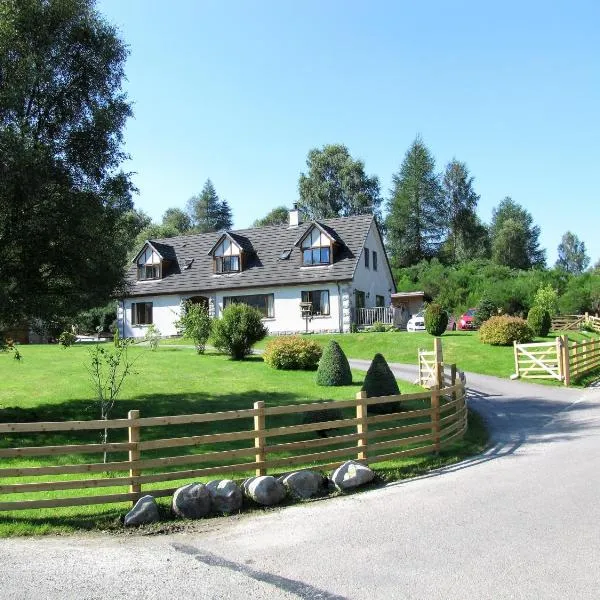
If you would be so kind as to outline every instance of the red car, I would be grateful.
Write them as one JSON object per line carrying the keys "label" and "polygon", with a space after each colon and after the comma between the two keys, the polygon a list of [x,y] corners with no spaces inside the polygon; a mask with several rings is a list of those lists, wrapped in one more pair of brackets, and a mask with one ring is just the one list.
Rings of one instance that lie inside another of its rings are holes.
{"label": "red car", "polygon": [[458,321],[458,328],[461,330],[472,330],[476,329],[475,322],[476,309],[470,307],[465,313],[461,315]]}

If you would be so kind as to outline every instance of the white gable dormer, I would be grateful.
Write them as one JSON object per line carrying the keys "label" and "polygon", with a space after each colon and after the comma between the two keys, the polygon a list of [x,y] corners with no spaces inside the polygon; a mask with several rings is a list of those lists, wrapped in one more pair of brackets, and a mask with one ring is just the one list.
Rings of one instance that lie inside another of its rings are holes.
{"label": "white gable dormer", "polygon": [[210,253],[213,257],[213,271],[220,274],[225,273],[236,273],[242,271],[242,260],[243,250],[239,244],[228,234],[224,234],[217,242]]}
{"label": "white gable dormer", "polygon": [[144,280],[153,280],[162,278],[162,265],[163,261],[162,257],[152,246],[149,241],[146,243],[141,251],[137,256],[135,260],[137,268],[137,279],[141,281]]}
{"label": "white gable dormer", "polygon": [[333,263],[333,250],[335,239],[316,223],[314,223],[300,239],[297,243],[302,252],[302,262],[303,266],[329,265]]}

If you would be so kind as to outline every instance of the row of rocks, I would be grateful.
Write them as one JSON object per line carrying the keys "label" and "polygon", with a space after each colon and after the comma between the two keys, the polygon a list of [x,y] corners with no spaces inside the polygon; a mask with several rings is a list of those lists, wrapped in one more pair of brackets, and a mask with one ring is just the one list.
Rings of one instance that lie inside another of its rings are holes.
{"label": "row of rocks", "polygon": [[[180,518],[195,519],[206,517],[211,513],[228,514],[241,510],[243,495],[262,506],[273,506],[283,501],[288,494],[297,499],[305,500],[321,493],[329,487],[330,483],[339,491],[343,491],[358,487],[373,480],[374,472],[368,467],[356,461],[347,461],[335,470],[329,479],[317,472],[308,470],[299,471],[277,478],[270,476],[259,476],[246,479],[240,488],[233,480],[217,480],[206,483],[192,483],[179,488],[174,493],[171,506],[173,513]],[[160,517],[157,503],[151,495],[141,497],[124,519],[125,526],[135,526],[159,521]]]}

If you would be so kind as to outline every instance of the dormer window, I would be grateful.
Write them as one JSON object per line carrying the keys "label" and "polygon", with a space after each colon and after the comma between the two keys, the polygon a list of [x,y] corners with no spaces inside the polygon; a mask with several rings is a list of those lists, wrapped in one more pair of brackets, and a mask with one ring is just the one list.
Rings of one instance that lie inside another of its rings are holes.
{"label": "dormer window", "polygon": [[332,241],[328,236],[317,227],[313,227],[303,238],[300,245],[302,251],[303,265],[307,266],[322,265],[326,265],[332,263]]}
{"label": "dormer window", "polygon": [[162,259],[154,249],[147,244],[141,253],[137,256],[137,280],[149,280],[160,279],[162,274]]}
{"label": "dormer window", "polygon": [[218,243],[213,252],[214,266],[214,272],[222,274],[225,273],[235,273],[241,271],[241,248],[228,237],[224,237],[220,243]]}

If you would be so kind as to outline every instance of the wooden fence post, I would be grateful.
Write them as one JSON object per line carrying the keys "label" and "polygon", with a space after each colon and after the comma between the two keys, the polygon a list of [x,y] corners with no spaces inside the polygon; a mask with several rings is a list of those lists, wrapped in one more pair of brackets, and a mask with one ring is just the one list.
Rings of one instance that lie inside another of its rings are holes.
{"label": "wooden fence post", "polygon": [[569,347],[569,343],[568,336],[564,333],[561,337],[562,360],[564,381],[564,386],[570,386],[570,368]]}
{"label": "wooden fence post", "polygon": [[432,386],[431,391],[431,408],[432,412],[431,417],[431,422],[432,434],[434,438],[435,453],[439,452],[440,448],[440,389],[436,386]]}
{"label": "wooden fence post", "polygon": [[514,353],[515,367],[515,377],[516,379],[520,378],[519,362],[518,357],[518,349],[516,340],[514,341],[513,342]]}
{"label": "wooden fence post", "polygon": [[[259,414],[254,416],[254,429],[255,433],[259,433],[265,430],[265,417],[264,410],[265,406],[264,401],[258,401],[254,403],[254,409],[260,412]],[[256,450],[255,457],[255,462],[260,463],[264,463],[266,458],[265,455],[265,437],[258,435],[254,439],[255,441],[254,446]],[[260,464],[255,471],[256,476],[261,476],[266,475],[266,468]]]}
{"label": "wooden fence post", "polygon": [[363,390],[356,393],[356,400],[358,401],[356,407],[356,417],[359,421],[357,424],[357,434],[360,436],[357,444],[358,448],[357,457],[359,461],[368,461],[367,450],[368,442],[367,435],[368,431],[367,412],[367,406],[366,402],[367,396],[367,392]]}
{"label": "wooden fence post", "polygon": [[[451,386],[453,387],[456,385],[457,375],[457,371],[456,364],[451,364],[450,367]],[[456,401],[458,396],[455,389],[454,391],[453,389],[452,396],[452,401]]]}
{"label": "wooden fence post", "polygon": [[557,362],[558,374],[561,381],[564,381],[564,367],[562,358],[561,341],[560,337],[556,337],[556,352]]}
{"label": "wooden fence post", "polygon": [[435,374],[436,384],[439,390],[443,387],[443,358],[442,345],[441,338],[435,336],[434,341],[435,367]]}
{"label": "wooden fence post", "polygon": [[[140,452],[138,447],[138,443],[140,440],[140,428],[135,422],[139,418],[140,414],[139,410],[130,410],[128,413],[128,418],[130,421],[134,421],[134,424],[130,424],[128,431],[128,442],[135,445],[133,448],[129,450],[129,462],[135,462],[140,460]],[[129,490],[130,492],[139,495],[133,501],[134,505],[141,494],[141,484],[137,483],[132,483]],[[141,475],[140,470],[131,465],[130,470],[130,477],[137,477]]]}

